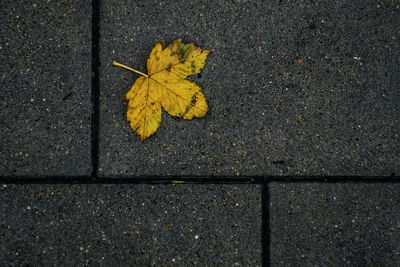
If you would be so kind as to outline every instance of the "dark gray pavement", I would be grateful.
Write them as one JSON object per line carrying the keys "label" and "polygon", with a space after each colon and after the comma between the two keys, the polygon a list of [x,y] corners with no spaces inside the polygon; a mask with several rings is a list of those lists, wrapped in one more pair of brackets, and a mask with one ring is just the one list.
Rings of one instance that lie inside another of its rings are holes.
{"label": "dark gray pavement", "polygon": [[1,76],[0,85],[0,176],[18,176],[87,175],[91,174],[90,143],[90,121],[92,109],[91,100],[91,4],[86,1],[28,1],[15,1],[1,0],[0,5],[0,58],[1,62],[0,69]]}
{"label": "dark gray pavement", "polygon": [[289,184],[271,183],[270,188],[271,257],[271,266],[400,266],[400,184],[324,184],[312,183]]}
{"label": "dark gray pavement", "polygon": [[[176,1],[172,3],[159,1],[136,2],[132,1],[103,1],[101,21],[101,91],[100,174],[106,176],[181,175],[235,175],[283,175],[370,175],[385,176],[400,172],[400,78],[399,7],[397,1],[362,1],[239,1]],[[146,72],[146,61],[153,46],[162,38],[168,43],[181,37],[184,42],[193,42],[203,48],[214,50],[200,76],[192,78],[203,87],[211,110],[206,117],[192,121],[177,121],[163,111],[162,125],[153,137],[142,143],[129,127],[125,117],[127,103],[123,97],[139,76],[131,72],[111,65],[114,60]]]}
{"label": "dark gray pavement", "polygon": [[[13,1],[0,1],[0,57],[1,61],[0,120],[0,266],[43,265],[115,265],[242,265],[259,266],[270,262],[272,266],[337,265],[374,265],[399,266],[400,202],[399,198],[400,148],[399,32],[400,6],[394,1],[164,1]],[[191,78],[203,87],[211,111],[205,118],[180,122],[163,112],[163,122],[156,134],[142,143],[125,120],[126,104],[124,96],[138,76],[128,71],[110,65],[113,59],[144,72],[149,52],[161,38],[167,43],[179,38],[213,51],[202,74]],[[166,181],[164,175],[179,181],[184,175],[199,183],[230,183],[224,185],[200,184],[140,185],[149,181]],[[34,183],[82,183],[77,185],[63,184],[5,184],[19,179]],[[100,108],[99,121],[90,119],[98,104]],[[99,56],[99,77],[91,65]],[[99,55],[91,47],[99,39]],[[376,176],[372,182],[358,176]],[[305,183],[291,183],[300,178]],[[99,181],[111,184],[90,184]],[[336,184],[347,180],[353,183]]]}
{"label": "dark gray pavement", "polygon": [[38,266],[42,265],[53,266],[184,266],[193,265],[248,266],[261,266],[261,186],[257,185],[23,185],[7,185],[0,187],[0,261],[2,266]]}

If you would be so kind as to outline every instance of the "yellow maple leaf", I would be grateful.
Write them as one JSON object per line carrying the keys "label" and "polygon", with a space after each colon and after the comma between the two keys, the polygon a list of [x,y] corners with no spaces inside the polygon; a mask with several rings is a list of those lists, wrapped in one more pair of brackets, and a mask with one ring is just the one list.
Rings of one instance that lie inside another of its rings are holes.
{"label": "yellow maple leaf", "polygon": [[161,105],[170,115],[190,120],[196,117],[204,117],[208,111],[208,105],[199,85],[186,79],[187,76],[197,74],[204,68],[208,56],[212,50],[206,50],[192,44],[184,44],[178,39],[163,49],[161,42],[157,43],[151,52],[147,63],[148,75],[121,64],[114,61],[113,65],[125,68],[143,76],[138,78],[130,90],[126,95],[126,99],[129,100],[127,114],[127,119],[130,123],[131,128],[137,133],[142,141],[155,133],[161,122]]}

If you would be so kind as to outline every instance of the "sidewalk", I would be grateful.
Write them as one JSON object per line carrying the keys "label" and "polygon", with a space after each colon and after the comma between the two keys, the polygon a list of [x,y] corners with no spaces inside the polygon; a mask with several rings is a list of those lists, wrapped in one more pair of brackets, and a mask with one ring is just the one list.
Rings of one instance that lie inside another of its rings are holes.
{"label": "sidewalk", "polygon": [[[0,177],[0,245],[0,262],[10,266],[47,264],[54,265],[220,265],[271,266],[314,265],[376,265],[395,266],[400,264],[400,178],[400,145],[399,34],[397,25],[400,6],[394,1],[295,2],[275,1],[190,2],[138,1],[65,1],[36,1],[28,3],[7,0],[1,2],[1,58]],[[113,59],[146,73],[146,61],[153,46],[161,39],[167,44],[178,38],[206,49],[213,49],[201,74],[190,78],[202,87],[210,109],[206,117],[189,121],[175,119],[163,111],[161,126],[156,133],[143,143],[131,129],[125,117],[127,103],[123,97],[139,76],[111,65]],[[186,179],[186,184],[166,184]]]}

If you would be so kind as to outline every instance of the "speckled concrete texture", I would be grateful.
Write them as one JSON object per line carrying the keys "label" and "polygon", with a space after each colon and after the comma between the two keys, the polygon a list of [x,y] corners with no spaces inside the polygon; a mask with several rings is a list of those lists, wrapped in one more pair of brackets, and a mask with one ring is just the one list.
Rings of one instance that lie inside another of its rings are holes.
{"label": "speckled concrete texture", "polygon": [[0,76],[0,176],[89,175],[91,171],[90,146],[90,120],[92,109],[90,98],[91,86],[91,1],[17,1],[1,0],[0,5]]}
{"label": "speckled concrete texture", "polygon": [[[103,1],[101,18],[101,95],[100,176],[180,175],[277,175],[391,175],[400,171],[400,118],[399,61],[400,56],[399,33],[395,22],[400,20],[398,1],[202,1]],[[204,70],[192,79],[202,86],[211,110],[206,117],[189,121],[178,121],[164,112],[161,126],[153,137],[142,143],[124,118],[127,104],[123,97],[139,76],[133,73],[111,65],[113,60],[146,72],[146,61],[153,46],[161,39],[168,43],[181,37],[184,42],[193,42],[205,49],[214,49]]]}
{"label": "speckled concrete texture", "polygon": [[250,266],[261,266],[261,189],[259,185],[7,185],[0,187],[0,257],[2,266],[36,266],[40,265],[53,266],[81,266],[85,265],[108,266],[163,266],[170,265],[185,266],[189,265]]}
{"label": "speckled concrete texture", "polygon": [[270,188],[271,258],[271,266],[400,266],[400,184],[319,184],[315,183],[293,184],[272,183]]}

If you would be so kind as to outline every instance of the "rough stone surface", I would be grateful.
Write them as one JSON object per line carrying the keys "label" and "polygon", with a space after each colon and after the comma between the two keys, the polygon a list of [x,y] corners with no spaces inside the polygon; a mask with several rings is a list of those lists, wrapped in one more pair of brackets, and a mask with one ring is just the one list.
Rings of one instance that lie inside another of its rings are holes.
{"label": "rough stone surface", "polygon": [[315,183],[293,184],[272,183],[270,189],[271,200],[270,207],[271,239],[271,266],[400,266],[400,184],[319,184]]}
{"label": "rough stone surface", "polygon": [[[101,20],[101,121],[100,174],[107,176],[178,175],[389,175],[400,172],[400,93],[399,87],[400,58],[399,33],[395,23],[400,19],[397,1],[265,1],[207,1],[200,3],[196,1],[126,1],[103,1]],[[179,38],[214,51],[209,57],[207,65],[201,74],[191,79],[202,86],[211,111],[205,118],[190,121],[177,121],[163,111],[162,124],[154,136],[143,143],[129,127],[125,117],[127,103],[123,97],[139,76],[131,72],[111,65],[113,59],[146,73],[146,61],[153,46],[162,38],[168,43]]]}
{"label": "rough stone surface", "polygon": [[90,98],[91,82],[91,3],[87,1],[19,1],[1,0],[0,5],[0,62],[0,89],[0,176],[81,175],[88,175],[91,171],[90,148],[90,119],[92,110]]}
{"label": "rough stone surface", "polygon": [[3,266],[62,266],[81,266],[85,265],[116,266],[158,266],[172,265],[185,266],[189,265],[250,266],[261,266],[261,191],[259,185],[19,185],[0,186],[0,258]]}

